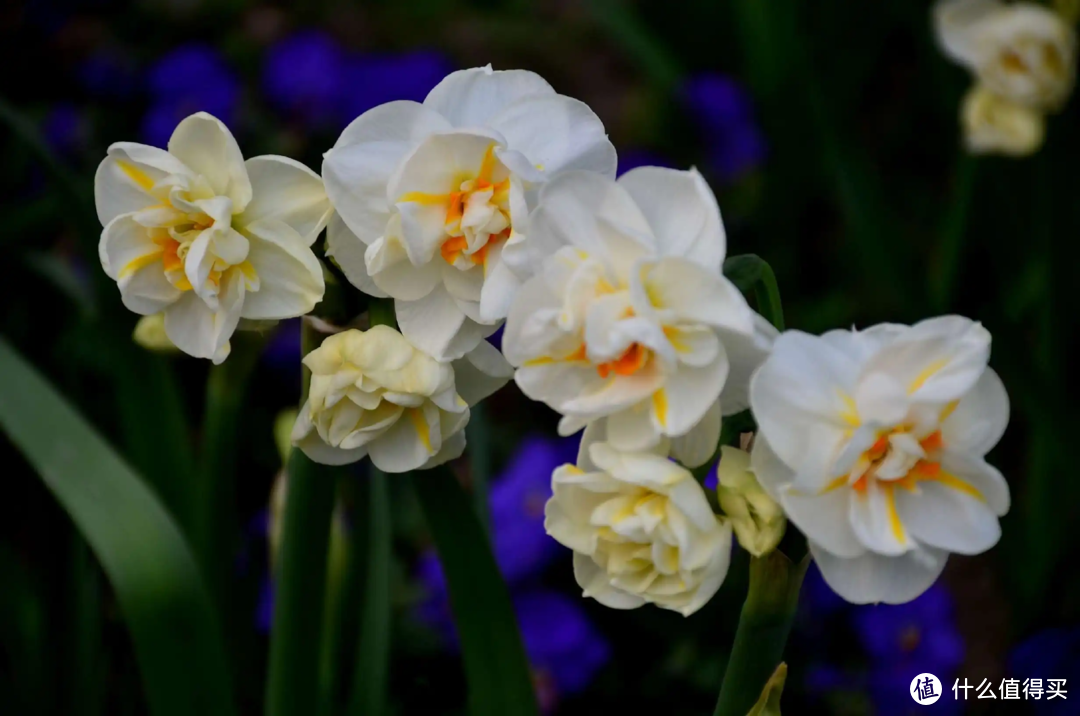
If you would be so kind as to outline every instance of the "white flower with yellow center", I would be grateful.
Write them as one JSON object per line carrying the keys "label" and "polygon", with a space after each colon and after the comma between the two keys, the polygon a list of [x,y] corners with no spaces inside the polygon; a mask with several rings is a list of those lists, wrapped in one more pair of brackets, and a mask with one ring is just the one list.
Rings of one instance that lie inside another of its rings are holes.
{"label": "white flower with yellow center", "polygon": [[375,326],[366,331],[351,329],[327,338],[302,361],[312,372],[308,398],[300,411],[292,433],[292,442],[315,462],[333,465],[348,464],[369,455],[374,465],[388,474],[433,467],[461,455],[466,443],[463,429],[469,420],[469,407],[507,383],[511,372],[494,347],[483,341],[465,358],[453,364],[439,362],[411,345],[399,332],[387,326]]}
{"label": "white flower with yellow center", "polygon": [[831,331],[818,338],[791,330],[778,338],[772,354],[755,374],[750,387],[751,404],[759,426],[751,457],[756,478],[781,503],[790,520],[807,535],[812,553],[829,585],[849,602],[903,603],[924,592],[943,570],[949,552],[974,555],[992,547],[1000,537],[999,517],[1007,512],[1010,500],[1007,482],[983,457],[1000,439],[1008,420],[1009,402],[1000,378],[987,366],[991,337],[980,324],[953,315],[905,326],[886,324],[863,331]]}
{"label": "white flower with yellow center", "polygon": [[1006,4],[997,0],[942,0],[934,9],[935,26],[940,44],[949,56],[972,72],[986,89],[1005,100],[1035,109],[1054,110],[1062,106],[1071,92],[1075,81],[1076,31],[1058,14],[1044,6],[1028,2]]}
{"label": "white flower with yellow center", "polygon": [[394,297],[398,322],[404,336],[440,361],[460,357],[498,327],[520,285],[532,272],[527,244],[528,214],[537,187],[558,170],[581,169],[614,176],[617,157],[599,119],[584,103],[556,93],[539,75],[524,71],[492,71],[490,66],[451,73],[421,103],[397,100],[369,110],[348,126],[324,160],[323,175],[338,216],[328,230],[328,251],[353,284],[369,295]]}
{"label": "white flower with yellow center", "polygon": [[776,331],[751,310],[737,288],[721,274],[726,238],[716,200],[699,174],[646,166],[630,171],[616,182],[588,172],[568,172],[552,179],[541,191],[539,205],[530,220],[530,244],[542,269],[524,285],[512,306],[503,339],[504,353],[517,370],[514,378],[525,394],[561,412],[560,433],[571,434],[594,420],[606,419],[608,440],[621,450],[648,450],[670,436],[674,456],[689,466],[701,465],[713,454],[719,437],[721,415],[746,409],[749,375],[765,356]]}
{"label": "white flower with yellow center", "polygon": [[1045,134],[1045,118],[1042,112],[1001,98],[981,85],[977,85],[969,91],[962,104],[961,119],[967,148],[973,154],[998,153],[1017,157],[1031,155],[1042,145]]}
{"label": "white flower with yellow center", "polygon": [[169,140],[168,151],[127,141],[111,145],[95,176],[95,197],[98,215],[104,227],[99,246],[100,261],[108,276],[117,281],[124,305],[143,316],[162,312],[167,338],[185,353],[220,363],[229,353],[229,340],[240,319],[277,320],[307,314],[323,296],[324,284],[321,265],[310,248],[332,211],[319,176],[303,165],[285,157],[261,156],[244,161],[233,136],[221,121],[203,112],[184,118]]}
{"label": "white flower with yellow center", "polygon": [[545,529],[554,539],[574,551],[574,574],[585,595],[611,608],[629,609],[652,603],[688,616],[702,607],[718,590],[728,571],[732,541],[732,528],[713,513],[702,487],[687,470],[658,452],[622,452],[603,440],[603,428],[594,424],[583,435],[577,465],[564,465],[556,469],[552,478],[553,495],[545,506]]}

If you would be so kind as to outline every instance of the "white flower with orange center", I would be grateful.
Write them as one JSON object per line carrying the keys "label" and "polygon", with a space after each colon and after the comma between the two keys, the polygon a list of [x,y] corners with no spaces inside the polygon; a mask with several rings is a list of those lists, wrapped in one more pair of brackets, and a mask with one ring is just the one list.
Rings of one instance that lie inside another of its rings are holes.
{"label": "white flower with orange center", "polygon": [[949,553],[976,554],[991,548],[1001,536],[998,518],[1009,509],[1009,489],[1002,475],[983,458],[1002,436],[1010,414],[1007,395],[998,376],[987,366],[991,336],[980,324],[953,315],[905,326],[885,324],[861,332],[837,330],[815,337],[795,331],[784,333],[750,383],[751,404],[759,426],[752,454],[752,467],[760,483],[779,501],[791,521],[807,535],[812,553],[829,585],[849,602],[903,603],[924,592],[942,571]]}
{"label": "white flower with orange center", "polygon": [[324,159],[323,176],[338,215],[328,231],[328,251],[353,284],[369,295],[394,298],[398,323],[405,337],[441,361],[460,357],[498,328],[523,280],[532,274],[531,254],[528,250],[528,215],[538,187],[558,170],[581,169],[614,176],[616,155],[599,119],[584,103],[558,94],[539,75],[524,71],[492,71],[490,66],[451,73],[422,102],[396,101],[371,109],[349,125]]}
{"label": "white flower with orange center", "polygon": [[721,274],[726,237],[715,198],[699,174],[645,166],[628,172],[616,182],[593,173],[569,172],[552,179],[541,191],[538,207],[530,219],[530,244],[541,269],[520,291],[509,314],[502,347],[509,361],[518,368],[514,377],[524,393],[563,414],[559,432],[570,435],[592,421],[606,419],[608,440],[621,450],[650,450],[666,438],[673,438],[672,453],[687,466],[701,465],[715,452],[722,415],[746,409],[749,375],[765,357],[776,331],[751,310],[737,288]]}
{"label": "white flower with orange center", "polygon": [[310,248],[332,211],[319,176],[303,165],[285,157],[261,156],[244,161],[233,136],[221,121],[203,112],[185,118],[172,134],[167,151],[127,141],[111,145],[95,176],[95,197],[98,215],[104,227],[99,245],[99,258],[108,276],[117,281],[124,305],[143,316],[162,312],[166,337],[183,352],[219,363],[229,354],[229,339],[241,318],[263,321],[285,319],[309,313],[324,293],[322,266]]}
{"label": "white flower with orange center", "polygon": [[574,574],[585,595],[611,608],[630,609],[649,603],[689,616],[703,606],[719,589],[728,571],[732,541],[732,527],[713,513],[703,489],[690,472],[665,456],[666,442],[651,452],[622,452],[603,440],[603,428],[598,424],[586,429],[576,464],[557,467],[552,477],[553,494],[545,508],[545,529],[554,539],[574,551]]}

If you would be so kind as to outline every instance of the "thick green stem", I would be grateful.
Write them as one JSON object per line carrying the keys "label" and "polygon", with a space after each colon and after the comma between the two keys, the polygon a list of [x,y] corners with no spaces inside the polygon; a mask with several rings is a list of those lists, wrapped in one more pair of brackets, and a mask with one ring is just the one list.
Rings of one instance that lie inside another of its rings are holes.
{"label": "thick green stem", "polygon": [[191,514],[187,516],[191,541],[213,597],[219,608],[224,608],[228,600],[228,587],[233,561],[233,549],[237,528],[235,521],[235,477],[239,421],[250,376],[264,343],[263,338],[254,334],[238,335],[233,338],[233,351],[225,362],[211,368],[207,388],[201,466],[192,483]]}
{"label": "thick green stem", "polygon": [[749,586],[715,711],[713,716],[746,716],[760,696],[766,684],[780,663],[797,606],[799,590],[808,564],[808,558],[795,565],[778,550],[764,557],[751,559]]}
{"label": "thick green stem", "polygon": [[[272,629],[265,713],[269,716],[310,716],[319,702],[320,657],[327,570],[327,555],[331,518],[335,497],[335,481],[329,471],[312,462],[299,449],[293,449],[287,469],[288,478],[280,552],[277,556],[275,606]],[[304,322],[302,343],[305,354],[317,344],[318,338],[311,326]],[[309,375],[305,368],[303,379],[303,392],[306,398]]]}
{"label": "thick green stem", "polygon": [[381,716],[386,710],[388,670],[390,652],[391,590],[390,577],[392,553],[392,541],[388,481],[387,475],[372,466],[369,477],[367,553],[365,585],[352,692],[349,709],[350,716]]}

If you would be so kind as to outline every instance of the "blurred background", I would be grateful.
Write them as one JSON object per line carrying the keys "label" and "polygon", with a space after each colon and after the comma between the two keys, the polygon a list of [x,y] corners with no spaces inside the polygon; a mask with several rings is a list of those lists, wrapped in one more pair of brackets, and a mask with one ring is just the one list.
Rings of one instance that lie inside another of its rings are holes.
{"label": "blurred background", "polygon": [[[718,196],[728,233],[728,254],[758,253],[777,270],[788,326],[811,332],[957,312],[982,321],[995,337],[991,364],[1003,377],[1013,403],[1010,429],[990,458],[1010,481],[1014,501],[998,548],[975,558],[953,556],[941,582],[910,605],[853,607],[838,600],[811,568],[790,647],[784,714],[894,715],[922,709],[904,695],[914,674],[931,671],[950,689],[955,678],[998,686],[1003,678],[1061,678],[1080,690],[1080,482],[1076,465],[1080,236],[1076,175],[1080,146],[1077,100],[1051,119],[1047,144],[1030,160],[972,159],[961,151],[957,105],[970,80],[935,47],[926,1],[683,0],[679,2],[596,0],[318,0],[301,5],[243,0],[7,0],[0,16],[0,332],[52,380],[145,477],[182,524],[206,391],[208,362],[148,351],[130,341],[135,321],[99,268],[92,174],[112,141],[137,141],[163,146],[179,119],[203,109],[229,124],[246,156],[285,153],[315,168],[349,120],[393,98],[420,100],[448,71],[482,65],[533,70],[598,112],[619,152],[620,172],[642,163],[700,168]],[[490,530],[499,565],[510,587],[541,702],[547,714],[711,713],[745,588],[745,555],[739,554],[718,597],[691,619],[652,608],[620,613],[580,598],[569,556],[541,528],[551,469],[574,456],[577,440],[555,438],[555,415],[509,386],[484,405],[491,426]],[[146,709],[127,631],[99,567],[59,506],[12,445],[0,437],[0,714],[142,714]],[[274,591],[268,574],[268,536],[274,524],[271,493],[282,463],[274,439],[274,422],[299,396],[299,328],[289,321],[267,339],[235,424],[239,455],[219,538],[228,642],[243,714],[260,712]],[[394,559],[391,697],[395,714],[463,713],[466,694],[441,572],[407,481],[392,480]],[[361,540],[353,489],[343,485],[331,567],[340,633],[354,633],[358,586],[345,568]],[[1079,691],[1067,701],[940,700],[932,709],[957,713],[1080,713]]]}

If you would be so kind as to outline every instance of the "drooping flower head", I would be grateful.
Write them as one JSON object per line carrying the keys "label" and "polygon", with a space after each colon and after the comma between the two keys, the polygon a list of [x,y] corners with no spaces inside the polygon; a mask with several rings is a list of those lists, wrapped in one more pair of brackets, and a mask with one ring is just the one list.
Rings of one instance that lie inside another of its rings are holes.
{"label": "drooping flower head", "polygon": [[307,314],[322,297],[324,288],[322,268],[310,247],[332,212],[318,175],[290,158],[266,155],[244,161],[235,139],[224,124],[207,113],[197,113],[182,121],[168,142],[168,151],[141,144],[122,142],[111,145],[95,176],[95,202],[103,230],[98,250],[104,271],[117,282],[126,307],[142,316],[164,312],[164,329],[170,341],[187,354],[221,363],[230,352],[229,340],[240,319],[277,320]]}
{"label": "drooping flower head", "polygon": [[524,393],[563,414],[559,432],[570,435],[592,421],[606,419],[608,440],[623,450],[650,450],[666,437],[676,438],[673,455],[691,467],[704,463],[713,453],[719,437],[721,415],[746,409],[749,373],[762,361],[775,331],[751,310],[737,288],[721,274],[726,238],[715,198],[698,173],[643,166],[626,174],[616,182],[593,173],[567,172],[551,180],[540,192],[539,205],[530,219],[530,240],[539,272],[523,286],[510,312],[503,341],[505,355],[518,369],[514,377]]}
{"label": "drooping flower head", "polygon": [[545,528],[554,539],[574,551],[574,576],[586,595],[611,608],[630,609],[650,603],[688,616],[698,610],[716,593],[725,578],[731,558],[732,528],[713,513],[703,489],[690,472],[660,452],[621,452],[605,440],[601,423],[588,428],[583,436],[577,464],[560,466],[552,476],[553,495],[546,507]]}
{"label": "drooping flower head", "polygon": [[1009,490],[1003,476],[983,459],[1000,438],[1008,421],[1008,399],[999,377],[987,366],[991,336],[980,324],[952,315],[907,325],[884,324],[861,332],[836,330],[817,338],[794,330],[783,334],[751,382],[750,397],[759,428],[752,454],[754,472],[809,540],[810,549],[829,585],[851,603],[906,603],[925,591],[942,571],[949,553],[976,554],[991,548],[1001,535],[998,519],[1009,508]]}
{"label": "drooping flower head", "polygon": [[324,160],[323,174],[340,220],[333,222],[328,234],[328,251],[354,285],[372,296],[393,296],[401,332],[415,345],[440,360],[459,358],[498,327],[523,279],[531,273],[526,224],[534,189],[557,171],[582,168],[611,176],[615,170],[615,153],[597,116],[583,103],[558,94],[539,76],[527,71],[493,71],[486,67],[451,73],[429,93],[423,103],[399,100],[373,108],[349,125]]}
{"label": "drooping flower head", "polygon": [[[457,364],[441,363],[416,348],[393,328],[377,325],[366,331],[352,329],[329,337],[302,360],[312,373],[308,399],[300,411],[292,436],[293,443],[314,461],[332,465],[348,464],[369,455],[374,465],[386,473],[397,473],[436,466],[461,455],[465,446],[464,428],[469,419],[469,406],[499,388],[510,377],[507,369],[499,379],[489,375],[497,372],[499,357],[496,349],[485,342]],[[479,362],[489,373],[474,368]],[[497,367],[492,371],[485,361]],[[459,379],[455,385],[455,368]]]}

